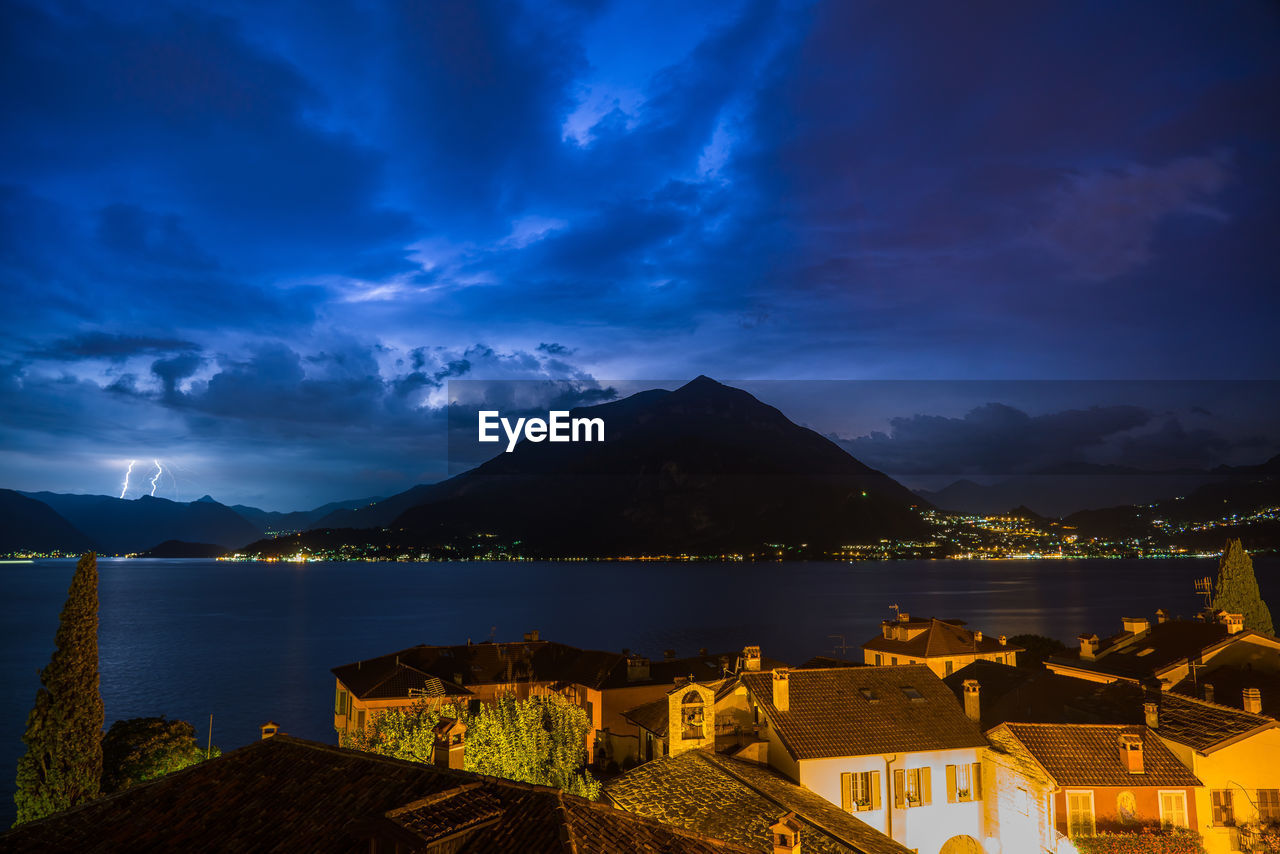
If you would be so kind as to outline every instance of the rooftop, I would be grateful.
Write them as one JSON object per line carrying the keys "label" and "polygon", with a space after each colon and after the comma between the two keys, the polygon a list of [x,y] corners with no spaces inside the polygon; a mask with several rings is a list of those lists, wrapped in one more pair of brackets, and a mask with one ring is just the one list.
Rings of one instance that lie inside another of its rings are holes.
{"label": "rooftop", "polygon": [[975,722],[966,717],[959,703],[939,678],[925,665],[790,670],[788,711],[780,712],[773,704],[773,676],[769,673],[744,673],[739,676],[778,733],[784,745],[797,760],[986,746],[986,741]]}
{"label": "rooftop", "polygon": [[[1201,786],[1200,782],[1149,729],[1143,726],[1072,724],[1005,723],[988,733],[994,746],[1008,754],[1029,756],[1059,786]],[[1122,734],[1142,737],[1144,772],[1139,774],[1129,773],[1122,764],[1118,744]]]}
{"label": "rooftop", "polygon": [[[701,683],[716,680],[736,671],[741,662],[741,652],[649,660],[647,675],[628,674],[628,655],[618,652],[586,650],[546,640],[527,640],[508,643],[485,642],[445,646],[421,645],[331,669],[334,674],[359,699],[407,698],[413,696],[466,696],[474,687],[519,682],[540,682],[558,685],[577,684],[596,689],[611,689],[635,685],[672,684],[677,677],[692,677]],[[784,664],[764,657],[761,665],[764,670]]]}
{"label": "rooftop", "polygon": [[567,840],[579,850],[615,854],[658,851],[721,854],[748,850],[551,789],[393,759],[278,735],[157,780],[20,827],[0,836],[0,849],[16,852],[75,851],[181,851],[196,854],[230,851],[304,851],[320,854],[366,850],[372,833],[384,834],[419,847],[463,833],[457,852],[564,852]]}
{"label": "rooftop", "polygon": [[[1051,667],[1056,664],[1136,680],[1154,675],[1228,638],[1228,630],[1224,624],[1194,620],[1171,620],[1153,625],[1143,633],[1123,632],[1101,641],[1093,660],[1082,659],[1078,653],[1047,659],[1046,664]],[[1240,638],[1247,633],[1242,633],[1230,637]]]}
{"label": "rooftop", "polygon": [[918,658],[922,658],[1023,651],[1021,647],[1001,643],[997,637],[983,636],[979,641],[976,633],[964,627],[960,621],[947,621],[936,619],[884,622],[888,628],[901,630],[907,639],[887,638],[880,634],[862,645],[865,650],[886,652]]}
{"label": "rooftop", "polygon": [[657,758],[605,784],[606,797],[623,809],[670,824],[759,851],[772,852],[768,830],[772,824],[787,813],[794,813],[801,823],[800,835],[803,851],[818,854],[906,854],[906,848],[813,792],[793,783],[767,767],[695,749],[674,757]]}

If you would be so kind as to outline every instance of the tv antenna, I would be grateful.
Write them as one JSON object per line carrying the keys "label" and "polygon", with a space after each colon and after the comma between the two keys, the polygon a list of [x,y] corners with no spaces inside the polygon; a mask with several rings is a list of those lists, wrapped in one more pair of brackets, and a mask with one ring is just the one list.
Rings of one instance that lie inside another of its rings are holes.
{"label": "tv antenna", "polygon": [[888,607],[894,612],[896,620],[900,620],[901,616],[900,608],[898,604],[892,604]]}
{"label": "tv antenna", "polygon": [[1204,597],[1204,609],[1207,613],[1212,607],[1213,590],[1212,585],[1212,579],[1209,577],[1205,577],[1195,580],[1195,587],[1198,594]]}
{"label": "tv antenna", "polygon": [[847,654],[848,649],[850,648],[847,644],[845,635],[841,634],[832,634],[827,637],[833,639],[837,639],[841,642],[837,645],[833,645],[833,652],[838,653],[843,656]]}

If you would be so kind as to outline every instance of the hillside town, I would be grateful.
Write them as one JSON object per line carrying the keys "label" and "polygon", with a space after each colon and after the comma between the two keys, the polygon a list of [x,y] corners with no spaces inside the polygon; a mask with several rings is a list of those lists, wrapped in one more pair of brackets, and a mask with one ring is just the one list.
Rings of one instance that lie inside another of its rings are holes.
{"label": "hillside town", "polygon": [[[1187,619],[1157,609],[1081,635],[1073,649],[1033,635],[1014,638],[943,616],[921,617],[895,607],[854,659],[819,656],[791,666],[750,642],[738,649],[651,658],[638,652],[581,649],[528,631],[520,640],[417,646],[333,667],[335,746],[291,737],[278,722],[263,724],[262,741],[106,798],[21,825],[0,839],[3,850],[134,850],[145,835],[160,851],[283,850],[401,852],[521,851],[856,852],[864,854],[1058,854],[1102,852],[1231,854],[1280,851],[1280,645],[1261,599],[1241,605],[1248,615],[1211,606]],[[465,723],[490,707],[539,700],[573,710],[585,727],[577,751],[589,794],[474,771],[473,751],[493,750]],[[369,738],[392,721],[434,712],[430,731],[395,736],[426,741],[415,762]],[[1232,541],[1224,554],[1221,574],[1248,556]]]}

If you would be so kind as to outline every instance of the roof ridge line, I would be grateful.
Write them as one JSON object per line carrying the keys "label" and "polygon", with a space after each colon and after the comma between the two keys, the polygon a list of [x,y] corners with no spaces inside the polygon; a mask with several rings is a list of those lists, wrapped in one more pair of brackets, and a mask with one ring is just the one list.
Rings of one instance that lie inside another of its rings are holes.
{"label": "roof ridge line", "polygon": [[[860,843],[846,838],[823,823],[798,814],[795,808],[779,800],[770,794],[761,790],[725,765],[713,760],[707,760],[704,756],[703,761],[710,761],[715,766],[777,807],[796,815],[798,819],[816,828],[841,843],[856,851],[860,850]],[[856,820],[856,816],[850,816]],[[872,830],[876,828],[869,826]],[[835,808],[834,804],[830,805]]]}

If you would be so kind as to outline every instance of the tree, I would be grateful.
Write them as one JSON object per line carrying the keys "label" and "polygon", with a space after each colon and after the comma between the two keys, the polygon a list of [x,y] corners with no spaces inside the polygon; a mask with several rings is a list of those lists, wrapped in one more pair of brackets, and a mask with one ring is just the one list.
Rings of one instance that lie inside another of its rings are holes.
{"label": "tree", "polygon": [[1272,635],[1274,631],[1270,611],[1261,597],[1251,559],[1244,549],[1239,539],[1229,539],[1226,544],[1219,566],[1218,575],[1212,606],[1213,610],[1242,614],[1245,628]]}
{"label": "tree", "polygon": [[1036,634],[1023,634],[1010,637],[1009,641],[1014,645],[1022,647],[1025,651],[1017,655],[1017,666],[1032,669],[1044,669],[1043,662],[1046,658],[1063,655],[1069,652],[1069,648],[1056,639]]}
{"label": "tree", "polygon": [[[194,726],[189,722],[178,720],[170,721],[162,717],[144,717],[114,722],[102,741],[103,767],[102,790],[104,794],[123,790],[133,785],[157,778],[205,760],[207,751],[197,742]],[[210,751],[209,758],[220,755],[221,751],[215,747]]]}
{"label": "tree", "polygon": [[28,751],[18,762],[15,826],[91,800],[98,795],[102,773],[102,732],[105,711],[99,690],[98,651],[98,574],[95,554],[89,552],[80,558],[72,579],[55,638],[55,650],[48,665],[40,673],[41,688],[37,692],[23,739]]}
{"label": "tree", "polygon": [[590,729],[585,711],[557,694],[520,700],[510,695],[482,705],[474,715],[452,705],[438,705],[425,701],[404,709],[392,709],[374,716],[365,729],[342,736],[341,745],[411,761],[432,762],[435,727],[442,717],[460,719],[467,727],[463,756],[464,770],[540,785],[552,786],[591,799],[599,798],[600,784],[585,768],[586,756],[585,740]]}

